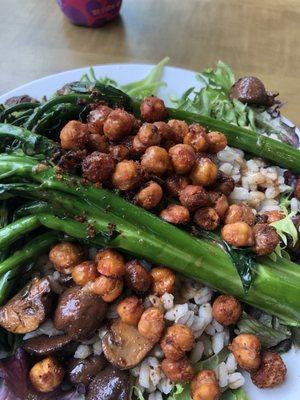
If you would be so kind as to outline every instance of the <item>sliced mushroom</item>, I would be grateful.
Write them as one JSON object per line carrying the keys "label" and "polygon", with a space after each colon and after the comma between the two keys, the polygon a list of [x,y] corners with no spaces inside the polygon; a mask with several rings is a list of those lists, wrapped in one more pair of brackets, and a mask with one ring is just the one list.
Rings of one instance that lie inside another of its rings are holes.
{"label": "sliced mushroom", "polygon": [[51,297],[52,299],[50,283],[48,277],[42,278],[35,278],[32,280],[4,306],[0,308],[0,325],[8,331],[13,333],[20,334],[31,332],[37,329],[42,322],[44,322],[51,305]]}
{"label": "sliced mushroom", "polygon": [[112,324],[110,329],[103,338],[102,344],[104,353],[109,362],[121,369],[129,369],[139,364],[152,348],[154,346],[150,341],[140,334],[136,327],[127,324],[118,319]]}
{"label": "sliced mushroom", "polygon": [[46,335],[40,335],[24,341],[23,344],[23,348],[29,353],[33,355],[40,356],[44,356],[55,353],[62,350],[65,346],[71,342],[71,338],[66,335],[62,335],[50,337]]}
{"label": "sliced mushroom", "polygon": [[128,371],[122,371],[110,365],[98,374],[89,385],[87,393],[86,400],[130,400],[130,377]]}
{"label": "sliced mushroom", "polygon": [[54,324],[57,329],[63,331],[73,339],[82,339],[90,337],[101,325],[101,323],[105,316],[107,308],[106,303],[98,296],[85,290],[77,285],[66,290],[60,295],[54,315]]}
{"label": "sliced mushroom", "polygon": [[95,376],[106,367],[107,361],[103,354],[99,356],[92,355],[84,359],[76,359],[74,358],[70,360],[68,367],[68,374],[70,382],[76,385],[81,384],[88,385]]}
{"label": "sliced mushroom", "polygon": [[275,102],[275,98],[279,94],[266,91],[265,87],[262,81],[256,77],[248,76],[239,79],[232,87],[229,94],[230,99],[237,99],[241,102],[249,105],[264,106],[271,107]]}

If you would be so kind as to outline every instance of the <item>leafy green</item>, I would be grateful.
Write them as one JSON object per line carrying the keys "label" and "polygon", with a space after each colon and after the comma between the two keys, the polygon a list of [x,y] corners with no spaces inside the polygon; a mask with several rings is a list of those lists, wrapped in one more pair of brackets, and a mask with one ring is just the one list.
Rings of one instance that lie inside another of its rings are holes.
{"label": "leafy green", "polygon": [[130,96],[136,99],[141,100],[146,97],[156,93],[159,88],[166,85],[161,81],[161,76],[164,68],[170,59],[166,57],[157,64],[144,79],[121,86],[120,88],[126,93]]}
{"label": "leafy green", "polygon": [[221,399],[222,400],[250,400],[243,388],[239,388],[237,389],[228,389],[222,394]]}
{"label": "leafy green", "polygon": [[191,400],[189,385],[186,385],[176,384],[172,392],[167,398],[167,400]]}
{"label": "leafy green", "polygon": [[136,386],[134,386],[130,389],[132,389],[132,393],[131,398],[135,400],[145,400],[145,398],[140,388]]}
{"label": "leafy green", "polygon": [[276,104],[275,109],[265,110],[264,106],[259,108],[247,106],[236,99],[231,100],[229,97],[230,90],[235,81],[235,77],[231,68],[220,60],[216,65],[215,69],[209,68],[198,74],[196,76],[203,86],[200,90],[193,87],[186,90],[179,99],[171,99],[176,108],[192,112],[199,113],[204,116],[208,116],[242,127],[251,129],[261,134],[274,134],[278,136],[280,140],[296,148],[299,146],[299,138],[295,130],[295,126],[290,126],[280,117],[278,104]]}
{"label": "leafy green", "polygon": [[187,89],[180,98],[172,100],[176,107],[184,110],[199,113],[202,115],[209,116],[236,125],[244,127],[248,127],[255,130],[254,114],[251,108],[234,99],[232,102],[229,98],[229,92],[231,87],[235,81],[235,77],[233,72],[230,67],[221,61],[219,61],[216,66],[215,70],[210,68],[205,70],[201,73],[197,74],[196,78],[204,85],[199,91],[194,88]]}
{"label": "leafy green", "polygon": [[279,324],[278,320],[274,320],[274,317],[264,314],[264,318],[260,318],[260,321],[256,319],[244,312],[241,318],[237,324],[238,329],[242,333],[249,333],[254,334],[258,336],[264,348],[268,348],[276,346],[281,342],[285,340],[290,339],[291,335],[291,331],[287,328]]}
{"label": "leafy green", "polygon": [[167,56],[157,64],[144,79],[137,81],[132,82],[125,85],[120,85],[115,81],[108,77],[97,78],[94,69],[90,68],[89,72],[83,75],[80,81],[83,83],[94,84],[98,83],[113,86],[120,89],[133,98],[137,100],[141,100],[148,96],[156,93],[159,88],[166,85],[161,80],[162,73],[165,66],[170,60]]}
{"label": "leafy green", "polygon": [[285,218],[270,224],[271,226],[275,227],[276,230],[282,241],[285,246],[287,246],[288,242],[288,238],[292,240],[292,244],[294,247],[298,240],[298,233],[292,219],[295,215],[294,211],[288,214],[286,210],[285,212],[286,214]]}
{"label": "leafy green", "polygon": [[218,365],[226,360],[229,354],[229,350],[225,347],[224,347],[221,352],[212,356],[205,360],[199,362],[195,364],[195,371],[197,372],[203,370],[211,370],[215,369]]}
{"label": "leafy green", "polygon": [[221,238],[218,234],[211,232],[206,231],[202,229],[193,227],[193,232],[200,235],[200,236],[216,243],[225,251],[230,258],[236,269],[239,275],[245,291],[246,293],[250,288],[255,275],[255,263],[254,254],[251,250],[247,249],[237,249],[232,247],[225,242]]}
{"label": "leafy green", "polygon": [[22,341],[23,336],[21,335],[12,334],[8,332],[2,328],[0,328],[0,359],[6,358],[14,354],[16,350],[19,346]]}

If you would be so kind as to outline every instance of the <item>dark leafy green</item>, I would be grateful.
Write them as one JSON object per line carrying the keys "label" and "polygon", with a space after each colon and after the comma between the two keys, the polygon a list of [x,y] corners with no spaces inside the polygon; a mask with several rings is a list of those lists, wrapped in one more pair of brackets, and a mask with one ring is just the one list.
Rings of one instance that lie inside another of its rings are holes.
{"label": "dark leafy green", "polygon": [[236,249],[232,247],[222,240],[218,234],[201,229],[193,227],[193,232],[197,234],[202,237],[214,242],[220,246],[226,253],[230,257],[239,275],[244,288],[247,293],[250,288],[252,283],[255,276],[255,257],[254,253],[250,250],[246,249]]}
{"label": "dark leafy green", "polygon": [[258,336],[264,348],[268,348],[276,346],[280,343],[286,340],[291,338],[291,331],[286,327],[280,325],[278,321],[274,321],[274,318],[265,314],[260,320],[254,318],[244,312],[241,318],[237,324],[238,329],[242,333],[249,333],[254,334]]}

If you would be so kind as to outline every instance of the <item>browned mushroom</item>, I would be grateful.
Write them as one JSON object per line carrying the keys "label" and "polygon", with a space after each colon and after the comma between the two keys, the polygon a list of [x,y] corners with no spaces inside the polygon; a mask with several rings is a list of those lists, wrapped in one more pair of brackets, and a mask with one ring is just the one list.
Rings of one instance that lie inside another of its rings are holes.
{"label": "browned mushroom", "polygon": [[122,371],[110,365],[103,370],[93,379],[88,388],[86,399],[87,400],[129,400],[131,396],[130,395],[131,390],[130,379],[129,373],[126,371]]}
{"label": "browned mushroom", "polygon": [[107,361],[103,354],[99,356],[92,355],[84,359],[76,359],[74,358],[69,361],[68,368],[68,375],[70,382],[76,385],[81,384],[88,385],[95,376],[102,370],[106,367]]}
{"label": "browned mushroom", "polygon": [[22,334],[35,331],[45,319],[50,308],[52,295],[51,294],[50,281],[45,277],[43,278],[35,278],[32,280],[4,306],[0,308],[0,325],[8,331],[13,333]]}
{"label": "browned mushroom", "polygon": [[104,319],[107,307],[104,301],[98,296],[78,286],[74,286],[64,291],[60,296],[54,315],[54,324],[57,329],[62,330],[73,339],[81,339],[89,337],[99,328],[103,319]]}
{"label": "browned mushroom", "polygon": [[23,342],[23,348],[29,353],[33,355],[40,356],[44,356],[55,353],[62,350],[65,346],[71,342],[71,338],[67,335],[61,335],[50,337],[46,335],[41,335],[28,339]]}
{"label": "browned mushroom", "polygon": [[141,335],[136,327],[127,324],[120,320],[116,320],[112,325],[110,329],[104,337],[102,343],[105,356],[112,364],[121,369],[130,369],[139,364],[152,348],[153,344],[148,339]]}
{"label": "browned mushroom", "polygon": [[275,98],[279,94],[266,91],[265,87],[262,81],[256,77],[248,76],[239,79],[232,87],[230,91],[230,99],[238,99],[240,102],[250,104],[248,105],[267,106],[272,106],[275,102]]}

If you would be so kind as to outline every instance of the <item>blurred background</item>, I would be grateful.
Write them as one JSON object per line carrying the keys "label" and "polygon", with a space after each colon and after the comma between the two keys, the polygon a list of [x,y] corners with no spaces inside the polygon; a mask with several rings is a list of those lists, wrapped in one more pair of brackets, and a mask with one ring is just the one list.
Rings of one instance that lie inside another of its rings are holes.
{"label": "blurred background", "polygon": [[261,78],[269,90],[280,91],[280,99],[287,102],[284,114],[300,126],[299,100],[300,78],[300,0],[124,0],[119,17],[100,28],[87,28],[73,25],[64,17],[55,0],[0,0],[0,13],[1,17],[0,32],[1,69],[0,94],[36,78],[74,68],[95,64],[136,62],[141,63],[156,63],[166,56],[170,56],[172,65],[199,71],[205,67],[212,66],[220,59],[232,66],[238,76],[255,75]]}

